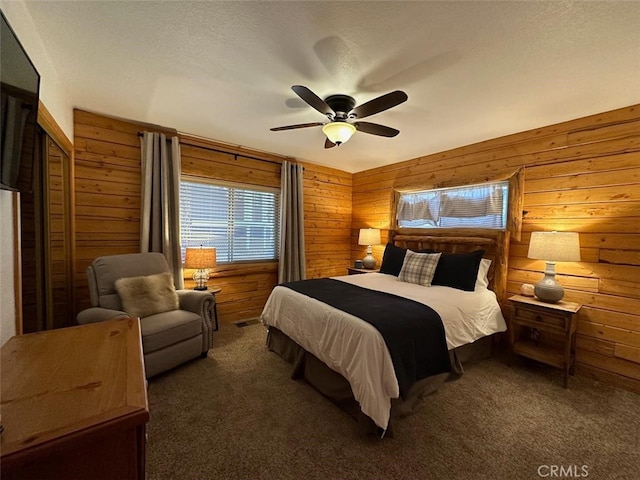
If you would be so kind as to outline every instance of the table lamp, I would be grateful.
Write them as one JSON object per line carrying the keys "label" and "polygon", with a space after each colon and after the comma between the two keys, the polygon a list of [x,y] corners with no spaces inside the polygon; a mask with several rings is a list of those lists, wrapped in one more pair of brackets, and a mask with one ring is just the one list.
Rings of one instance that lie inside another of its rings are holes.
{"label": "table lamp", "polygon": [[186,248],[184,268],[196,269],[193,278],[196,284],[194,290],[207,290],[207,282],[209,278],[209,269],[213,269],[216,265],[216,249],[212,247],[202,247],[198,248]]}
{"label": "table lamp", "polygon": [[372,245],[381,245],[381,239],[380,230],[378,229],[366,228],[368,229],[360,229],[359,236],[358,245],[367,245],[367,254],[362,261],[364,268],[369,269],[373,269],[375,266],[375,259],[372,255]]}
{"label": "table lamp", "polygon": [[563,299],[564,293],[564,288],[555,280],[555,262],[567,262],[580,261],[579,234],[574,232],[532,232],[527,258],[542,260],[546,261],[545,275],[543,279],[535,285],[534,292],[537,298],[543,302],[552,303],[556,303]]}

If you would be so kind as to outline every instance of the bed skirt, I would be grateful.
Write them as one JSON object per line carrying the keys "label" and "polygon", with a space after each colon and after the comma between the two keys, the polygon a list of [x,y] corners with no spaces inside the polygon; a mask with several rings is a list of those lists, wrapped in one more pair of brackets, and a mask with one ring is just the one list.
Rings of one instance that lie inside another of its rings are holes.
{"label": "bed skirt", "polygon": [[[278,329],[270,326],[268,330],[266,343],[269,350],[276,353],[293,366],[292,379],[303,379],[330,400],[356,419],[359,430],[367,434],[381,434],[382,430],[367,416],[362,412],[358,403],[353,396],[350,384],[346,378],[329,367],[315,356],[303,348]],[[469,365],[491,356],[492,337],[488,336],[471,343],[449,351],[452,369],[451,373],[443,373],[426,378],[415,383],[411,389],[407,398],[392,399],[390,421],[385,436],[393,436],[393,420],[411,414],[421,398],[437,390],[444,382],[458,378],[463,374],[463,365]]]}

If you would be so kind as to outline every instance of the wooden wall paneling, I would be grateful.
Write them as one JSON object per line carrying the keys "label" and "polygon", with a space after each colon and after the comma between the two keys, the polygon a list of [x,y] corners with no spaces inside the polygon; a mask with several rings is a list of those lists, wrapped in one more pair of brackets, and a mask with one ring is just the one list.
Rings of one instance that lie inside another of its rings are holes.
{"label": "wooden wall paneling", "polygon": [[632,136],[637,134],[640,129],[640,120],[632,118],[627,120],[619,119],[616,123],[615,119],[605,125],[596,125],[577,128],[571,131],[567,135],[567,142],[569,145],[580,144],[615,138]]}
{"label": "wooden wall paneling", "polygon": [[146,129],[172,135],[176,134],[175,130],[139,122],[134,122],[76,109],[74,113],[74,234],[75,238],[74,265],[75,314],[89,305],[86,269],[96,256],[139,252],[140,213],[141,149],[138,133]]}
{"label": "wooden wall paneling", "polygon": [[204,150],[211,151],[215,150],[224,153],[263,160],[268,162],[271,161],[278,164],[285,160],[295,161],[294,158],[262,151],[259,151],[238,145],[226,143],[210,139],[187,134],[180,132],[179,137],[182,144],[202,147]]}
{"label": "wooden wall paneling", "polygon": [[[441,181],[460,184],[459,175],[466,178],[494,178],[496,174],[505,173],[523,166],[538,165],[556,164],[568,160],[584,159],[598,162],[600,157],[607,157],[639,151],[640,132],[633,132],[627,137],[605,140],[584,145],[563,146],[558,142],[562,135],[553,134],[554,142],[542,142],[535,136],[539,131],[531,131],[513,135],[520,140],[510,146],[491,146],[493,140],[472,145],[358,173],[354,177],[354,192],[361,191],[360,187],[366,185],[369,190],[388,188],[392,186],[398,189]],[[637,109],[633,108],[631,112],[637,116]],[[569,121],[563,128],[570,128]],[[550,148],[543,148],[545,143]],[[528,135],[533,138],[527,140]]]}
{"label": "wooden wall paneling", "polygon": [[614,356],[632,361],[633,362],[640,364],[640,348],[636,347],[632,347],[622,344],[616,344],[614,348]]}
{"label": "wooden wall paneling", "polygon": [[357,259],[363,259],[366,254],[367,246],[358,245],[359,230],[365,228],[376,228],[381,230],[381,245],[376,246],[372,246],[372,254],[376,260],[376,268],[380,266],[385,246],[388,240],[388,233],[392,226],[391,220],[394,214],[389,212],[394,203],[394,190],[382,190],[362,191],[358,192],[354,189],[352,206],[353,212],[352,216],[351,249],[351,257],[352,263]]}
{"label": "wooden wall paneling", "polygon": [[182,173],[203,178],[213,178],[223,181],[276,188],[280,186],[280,165],[268,161],[258,160],[231,154],[213,151],[208,151],[203,148],[186,144],[180,147],[183,160]]}
{"label": "wooden wall paneling", "polygon": [[[383,225],[390,221],[391,210],[385,202],[391,191],[428,183],[459,183],[464,179],[490,178],[524,167],[526,171],[524,182],[522,233],[520,240],[513,240],[509,246],[509,267],[505,281],[508,293],[517,293],[522,283],[536,283],[543,275],[544,263],[526,258],[531,232],[541,230],[578,231],[580,235],[582,262],[557,264],[560,280],[566,287],[566,299],[585,304],[579,315],[577,351],[577,372],[639,392],[640,382],[637,352],[640,314],[640,207],[640,105],[620,109],[511,135],[354,174],[353,181],[353,230],[372,223]],[[352,260],[358,257],[357,235],[352,235]]]}
{"label": "wooden wall paneling", "polygon": [[350,260],[352,199],[352,189],[353,175],[336,169],[308,163],[304,163],[304,205],[306,269],[307,278],[314,278],[343,275],[347,273],[346,268],[351,264]]}

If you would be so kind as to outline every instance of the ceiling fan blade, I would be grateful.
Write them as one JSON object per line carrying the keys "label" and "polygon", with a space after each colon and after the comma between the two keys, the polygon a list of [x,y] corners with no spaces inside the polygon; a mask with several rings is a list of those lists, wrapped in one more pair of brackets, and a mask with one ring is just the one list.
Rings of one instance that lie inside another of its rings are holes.
{"label": "ceiling fan blade", "polygon": [[280,131],[294,129],[304,128],[311,127],[320,126],[324,124],[323,122],[313,122],[311,123],[299,124],[284,126],[271,128],[270,130],[273,131]]}
{"label": "ceiling fan blade", "polygon": [[356,122],[353,124],[357,130],[366,133],[380,136],[389,137],[394,137],[399,134],[399,130],[393,128],[378,124],[367,122]]}
{"label": "ceiling fan blade", "polygon": [[332,142],[332,141],[327,138],[326,138],[324,146],[325,149],[330,148],[332,148],[336,146],[336,144]]}
{"label": "ceiling fan blade", "polygon": [[406,101],[408,98],[407,94],[402,91],[397,90],[381,96],[380,96],[353,109],[350,113],[350,115],[354,115],[358,118],[364,118],[378,113],[396,106]]}
{"label": "ceiling fan blade", "polygon": [[292,89],[299,97],[312,107],[324,115],[332,117],[336,114],[327,103],[306,87],[299,85],[293,85]]}

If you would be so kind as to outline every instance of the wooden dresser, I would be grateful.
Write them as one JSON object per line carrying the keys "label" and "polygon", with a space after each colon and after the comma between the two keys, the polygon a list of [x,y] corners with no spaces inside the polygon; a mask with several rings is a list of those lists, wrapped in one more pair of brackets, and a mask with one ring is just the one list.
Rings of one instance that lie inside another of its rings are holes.
{"label": "wooden dresser", "polygon": [[1,438],[1,453],[0,466],[2,479],[65,479],[145,479],[145,428],[149,417],[139,321],[135,319],[116,320],[12,337],[1,349],[1,390],[0,419],[4,428]]}

